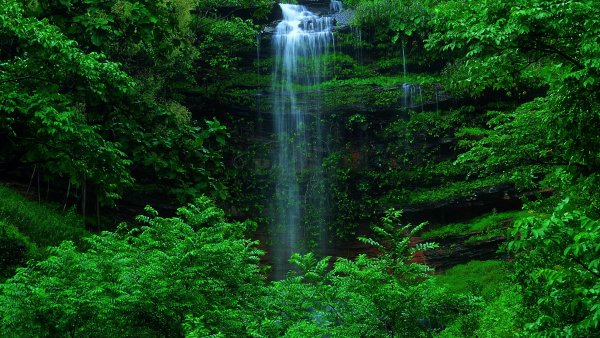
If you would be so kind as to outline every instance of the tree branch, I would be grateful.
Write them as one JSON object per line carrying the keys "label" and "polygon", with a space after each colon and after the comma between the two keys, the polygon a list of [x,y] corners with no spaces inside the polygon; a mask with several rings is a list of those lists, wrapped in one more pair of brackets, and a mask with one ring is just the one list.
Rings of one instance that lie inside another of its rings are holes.
{"label": "tree branch", "polygon": [[577,263],[583,268],[597,278],[600,278],[600,273],[596,272],[592,270],[583,263],[580,259],[573,255],[572,256],[573,260]]}

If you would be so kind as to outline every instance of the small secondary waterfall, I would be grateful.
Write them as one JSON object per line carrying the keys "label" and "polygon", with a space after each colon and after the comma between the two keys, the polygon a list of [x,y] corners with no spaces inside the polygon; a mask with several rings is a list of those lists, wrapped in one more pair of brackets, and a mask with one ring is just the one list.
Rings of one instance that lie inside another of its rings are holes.
{"label": "small secondary waterfall", "polygon": [[402,86],[403,90],[403,108],[406,109],[413,108],[420,105],[423,112],[424,103],[421,85],[417,84],[411,84],[407,82],[407,64],[405,51],[404,40],[401,45],[402,51],[403,73],[403,82],[404,82]]}
{"label": "small secondary waterfall", "polygon": [[309,247],[313,249],[319,246],[323,248],[326,236],[326,194],[324,190],[322,160],[326,145],[321,118],[319,85],[327,75],[324,60],[333,45],[333,19],[329,17],[318,17],[302,5],[280,4],[284,18],[276,27],[272,40],[274,54],[272,79],[273,101],[272,109],[276,142],[272,161],[276,164],[275,193],[273,202],[272,247],[274,262],[274,278],[283,278],[289,269],[288,260],[292,253],[305,251]]}
{"label": "small secondary waterfall", "polygon": [[330,3],[330,11],[333,13],[339,12],[343,9],[343,5],[341,1],[333,0]]}

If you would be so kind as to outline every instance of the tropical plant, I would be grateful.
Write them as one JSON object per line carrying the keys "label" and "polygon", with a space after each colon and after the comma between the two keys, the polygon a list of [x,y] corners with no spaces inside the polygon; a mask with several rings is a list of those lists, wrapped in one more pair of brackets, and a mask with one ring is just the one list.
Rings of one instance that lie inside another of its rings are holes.
{"label": "tropical plant", "polygon": [[122,223],[117,232],[106,232],[86,238],[90,250],[80,251],[69,240],[51,249],[52,255],[45,260],[17,270],[16,275],[0,287],[1,332],[10,332],[15,336],[44,336],[91,335],[99,337],[130,336],[182,336],[187,333],[218,334],[228,336],[244,335],[249,324],[257,320],[253,304],[261,294],[263,279],[258,263],[261,253],[256,247],[256,242],[244,238],[246,233],[254,228],[253,222],[230,223],[225,220],[223,211],[215,207],[206,197],[201,197],[193,204],[180,208],[174,218],[162,218],[150,207],[146,208],[148,216],[138,216],[139,226],[132,227]]}
{"label": "tropical plant", "polygon": [[600,262],[600,221],[573,207],[573,203],[567,198],[558,205],[551,217],[544,219],[533,217],[522,219],[517,222],[512,232],[513,238],[508,247],[517,257],[517,281],[521,284],[525,305],[535,309],[526,316],[529,322],[525,327],[529,335],[542,336],[562,336],[585,337],[594,335],[600,327]]}
{"label": "tropical plant", "polygon": [[362,253],[354,260],[339,258],[330,266],[330,257],[319,259],[312,253],[304,255],[295,254],[290,261],[298,267],[298,272],[292,272],[285,280],[274,282],[269,292],[263,299],[264,318],[255,329],[260,335],[298,337],[310,335],[353,336],[369,336],[373,337],[402,335],[415,336],[426,335],[428,328],[420,324],[419,319],[427,318],[431,314],[428,302],[422,301],[430,286],[428,272],[429,268],[421,264],[408,262],[416,251],[435,248],[433,243],[421,243],[414,247],[410,245],[410,238],[422,228],[423,224],[415,227],[409,225],[403,226],[398,223],[401,212],[390,210],[382,220],[382,225],[372,228],[380,239],[361,238],[361,240],[376,247],[382,253],[373,259]]}

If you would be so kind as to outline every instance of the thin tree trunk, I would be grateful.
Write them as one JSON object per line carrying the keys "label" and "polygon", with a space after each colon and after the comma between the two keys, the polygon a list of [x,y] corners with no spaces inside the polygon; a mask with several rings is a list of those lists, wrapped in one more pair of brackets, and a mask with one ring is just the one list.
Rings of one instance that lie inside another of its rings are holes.
{"label": "thin tree trunk", "polygon": [[41,199],[40,178],[40,174],[38,170],[37,179],[37,187],[38,199],[38,203],[41,203]]}
{"label": "thin tree trunk", "polygon": [[71,183],[69,178],[69,181],[67,191],[65,202],[63,208],[63,213],[65,212],[68,201],[69,196],[71,187]]}
{"label": "thin tree trunk", "polygon": [[99,228],[100,224],[100,209],[99,196],[100,195],[96,194],[96,205],[97,221],[97,225]]}
{"label": "thin tree trunk", "polygon": [[86,211],[86,178],[85,173],[83,177],[82,188],[82,212],[84,225],[85,225]]}
{"label": "thin tree trunk", "polygon": [[28,194],[30,190],[32,183],[34,177],[36,172],[37,166],[38,165],[35,165],[31,176],[30,179],[29,184],[27,190],[26,194],[27,193]]}

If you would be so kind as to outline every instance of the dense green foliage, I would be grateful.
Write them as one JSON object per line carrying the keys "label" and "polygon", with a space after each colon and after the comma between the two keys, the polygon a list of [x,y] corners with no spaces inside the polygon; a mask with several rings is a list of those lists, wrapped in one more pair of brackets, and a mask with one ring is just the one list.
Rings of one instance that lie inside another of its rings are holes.
{"label": "dense green foliage", "polygon": [[[335,29],[336,53],[323,57],[323,84],[295,88],[300,91],[318,91],[327,133],[323,164],[324,185],[311,191],[327,199],[330,242],[351,240],[370,223],[375,239],[362,238],[377,254],[345,258],[320,257],[314,253],[296,253],[290,260],[297,268],[281,281],[267,281],[268,270],[254,237],[256,223],[229,221],[218,203],[235,219],[251,218],[269,224],[269,201],[273,191],[272,136],[267,132],[272,59],[257,50],[269,36],[257,34],[270,17],[274,1],[221,0],[0,0],[0,174],[3,180],[18,180],[36,191],[38,202],[30,201],[0,185],[0,336],[153,336],[428,337],[596,336],[600,329],[600,143],[600,10],[596,0],[345,0],[344,5],[354,10],[350,27]],[[415,262],[457,247],[505,238],[510,262],[472,261],[436,275],[427,265]],[[101,210],[117,206],[108,214],[128,222],[108,221],[111,231],[91,235],[83,223],[95,209],[98,224]],[[433,220],[417,227],[407,226],[395,208],[410,211],[412,217]],[[161,217],[150,207],[134,221],[128,216],[150,202],[172,217]],[[49,199],[62,203],[63,209],[41,202],[41,181]],[[303,171],[300,184],[307,184],[309,173]],[[419,241],[440,240],[446,247]]]}
{"label": "dense green foliage", "polygon": [[223,218],[223,212],[215,207],[204,197],[194,204],[180,209],[176,218],[160,218],[152,208],[147,208],[148,216],[137,217],[142,226],[130,227],[122,223],[117,232],[105,232],[86,239],[90,249],[84,252],[78,250],[69,240],[51,249],[52,256],[26,269],[20,269],[12,279],[2,286],[0,304],[2,332],[9,332],[17,336],[71,336],[90,335],[106,337],[123,336],[180,336],[187,333],[199,336],[218,333],[228,336],[238,336],[244,333],[254,315],[251,304],[260,291],[262,280],[257,262],[261,253],[255,247],[255,242],[245,239],[245,234],[253,225],[249,223],[228,223]]}
{"label": "dense green foliage", "polygon": [[300,270],[299,274],[291,274],[287,279],[274,283],[265,298],[267,315],[260,324],[261,330],[269,336],[284,336],[298,337],[331,335],[336,336],[369,336],[373,337],[405,335],[417,337],[426,335],[428,328],[419,324],[419,319],[433,317],[436,310],[425,300],[432,288],[428,281],[427,273],[430,269],[423,264],[407,263],[415,251],[436,248],[434,244],[422,243],[416,248],[409,247],[410,237],[419,231],[421,227],[403,226],[397,223],[401,213],[391,210],[382,220],[382,227],[374,227],[374,232],[380,236],[380,240],[363,238],[362,240],[379,248],[382,254],[376,258],[370,258],[365,255],[360,255],[354,260],[340,258],[334,262],[333,267],[329,269],[330,256],[317,261],[313,254],[302,255],[294,255],[291,260]]}
{"label": "dense green foliage", "polygon": [[[34,1],[23,4],[18,1],[3,0],[0,13],[2,44],[1,102],[2,139],[10,142],[10,146],[3,147],[0,159],[7,165],[35,169],[47,179],[65,181],[62,190],[71,185],[82,189],[82,195],[90,195],[103,204],[111,204],[131,187],[136,191],[166,192],[183,201],[203,192],[225,197],[225,187],[215,179],[216,171],[223,166],[219,150],[227,136],[223,126],[204,115],[194,119],[184,104],[184,93],[198,87],[198,79],[204,82],[216,80],[193,75],[213,72],[217,69],[231,67],[236,58],[200,67],[200,60],[218,59],[213,53],[233,53],[236,49],[223,49],[228,37],[250,46],[253,41],[252,25],[235,17],[218,17],[216,3],[197,1]],[[193,16],[191,10],[205,11],[206,17]],[[85,214],[85,196],[81,206]],[[256,4],[257,9],[268,4]],[[242,35],[240,26],[247,30]]]}
{"label": "dense green foliage", "polygon": [[24,197],[7,187],[0,184],[0,279],[12,276],[16,268],[24,265],[30,259],[39,259],[47,256],[46,247],[58,245],[65,240],[73,241],[79,245],[83,243],[83,238],[90,234],[84,228],[82,219],[72,209],[62,213],[57,206],[46,203],[39,204]]}
{"label": "dense green foliage", "polygon": [[[70,240],[51,248],[51,257],[17,270],[17,274],[0,287],[1,330],[19,336],[66,336],[70,335],[119,336],[203,336],[212,334],[222,336],[299,336],[333,334],[337,336],[385,336],[409,333],[413,336],[426,336],[432,328],[421,321],[445,321],[456,316],[454,311],[445,310],[430,302],[431,294],[440,295],[444,291],[430,282],[426,265],[406,262],[416,251],[436,248],[434,244],[422,243],[412,248],[409,239],[422,228],[398,225],[399,212],[391,211],[374,230],[382,238],[362,240],[381,249],[381,255],[373,259],[362,254],[354,260],[338,259],[329,270],[329,257],[317,261],[313,254],[293,256],[291,261],[298,265],[299,273],[291,273],[287,279],[266,285],[258,263],[262,252],[256,248],[257,242],[246,239],[246,234],[256,225],[251,222],[233,223],[225,221],[223,211],[217,208],[206,198],[199,198],[195,203],[179,209],[175,218],[162,218],[150,207],[146,208],[147,216],[137,216],[138,226],[121,224],[116,232],[107,232],[87,238],[88,250],[80,251]],[[470,308],[458,298],[449,296],[431,301],[463,309]]]}
{"label": "dense green foliage", "polygon": [[517,255],[517,281],[522,287],[525,304],[535,308],[527,319],[530,323],[524,326],[530,335],[589,336],[599,328],[596,297],[598,281],[597,255],[599,251],[596,225],[598,195],[592,187],[597,180],[598,154],[594,126],[598,124],[599,55],[600,51],[598,10],[593,1],[513,1],[498,3],[487,1],[449,2],[441,6],[434,21],[435,32],[428,43],[431,48],[438,47],[460,53],[454,85],[457,90],[465,90],[476,96],[486,90],[504,90],[509,95],[516,95],[541,85],[548,90],[545,95],[525,103],[508,113],[495,113],[489,123],[494,129],[458,159],[469,166],[473,175],[484,176],[499,172],[519,186],[552,188],[556,197],[531,208],[547,211],[559,199],[571,196],[573,200],[565,211],[566,202],[560,203],[552,217],[533,216],[517,223],[514,240],[509,246]]}
{"label": "dense green foliage", "polygon": [[599,268],[600,264],[600,221],[586,216],[584,212],[572,208],[576,205],[567,198],[557,206],[550,218],[546,219],[531,217],[519,221],[513,231],[516,239],[508,246],[518,254],[517,277],[523,288],[524,304],[534,306],[535,311],[528,313],[526,329],[533,334],[544,336],[588,336],[600,327],[600,280]]}
{"label": "dense green foliage", "polygon": [[454,294],[466,294],[474,300],[474,305],[472,311],[459,317],[440,333],[439,337],[458,337],[467,336],[488,337],[512,337],[518,335],[521,330],[520,318],[525,312],[522,302],[522,297],[518,290],[510,281],[511,267],[509,263],[501,261],[491,260],[487,261],[472,261],[466,264],[453,267],[441,275],[435,277],[435,283],[444,287],[447,292]]}
{"label": "dense green foliage", "polygon": [[[103,182],[101,192],[108,200],[116,197],[132,180],[127,169],[130,163],[117,143],[105,140],[94,125],[87,122],[85,111],[88,105],[95,106],[117,100],[131,90],[133,84],[129,76],[120,70],[117,64],[107,61],[101,54],[81,52],[75,41],[68,39],[56,26],[25,16],[23,8],[16,1],[3,1],[0,13],[3,57],[2,68],[2,133],[9,139],[16,138],[22,142],[13,142],[13,146],[2,150],[5,157],[18,156],[19,160],[36,163],[52,163],[46,169],[52,174],[64,174],[79,182],[87,178],[92,183]],[[59,90],[68,84],[73,90],[67,91]]]}
{"label": "dense green foliage", "polygon": [[33,244],[31,242],[28,237],[24,235],[13,225],[4,220],[0,220],[0,269],[0,279],[11,277],[17,267],[22,266],[26,263],[27,259],[35,257],[38,248]]}

